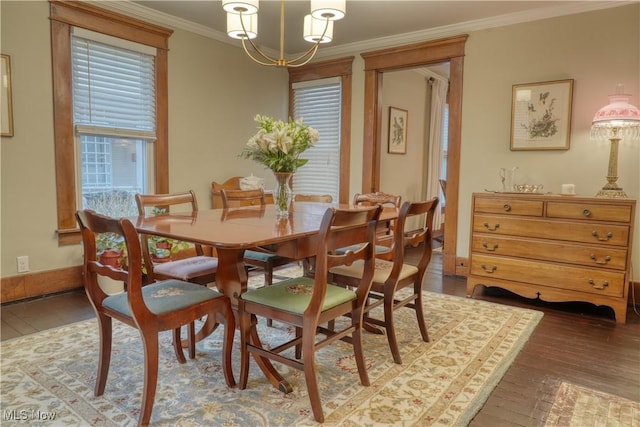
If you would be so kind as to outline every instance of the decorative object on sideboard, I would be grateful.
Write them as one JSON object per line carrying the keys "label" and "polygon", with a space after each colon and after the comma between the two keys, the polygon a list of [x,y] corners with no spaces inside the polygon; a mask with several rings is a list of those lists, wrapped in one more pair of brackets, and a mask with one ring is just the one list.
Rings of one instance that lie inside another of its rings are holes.
{"label": "decorative object on sideboard", "polygon": [[[311,0],[311,14],[304,16],[303,38],[314,45],[306,51],[294,58],[286,59],[284,53],[285,11],[285,0],[280,1],[280,49],[278,59],[274,59],[259,49],[252,40],[257,37],[258,29],[258,16],[259,0],[223,0],[222,5],[227,14],[227,34],[232,38],[241,40],[242,46],[246,54],[256,63],[267,66],[286,67],[297,67],[307,64],[315,55],[320,44],[332,42],[333,36],[333,21],[341,19],[345,16],[346,0]],[[246,44],[247,39],[251,50]]]}
{"label": "decorative object on sideboard", "polygon": [[511,140],[510,147],[511,151],[526,150],[568,150],[570,143],[571,119],[573,79],[535,83],[513,85],[512,92]]}
{"label": "decorative object on sideboard", "polygon": [[515,184],[512,189],[516,192],[521,193],[538,193],[544,188],[544,184],[528,184],[524,183],[526,184]]}
{"label": "decorative object on sideboard", "polygon": [[561,184],[561,194],[564,195],[576,195],[575,188],[575,184]]}
{"label": "decorative object on sideboard", "polygon": [[516,175],[518,168],[517,166],[509,168],[499,168],[499,175],[503,192],[509,192],[514,191],[514,187],[517,181],[516,179]]}
{"label": "decorative object on sideboard", "polygon": [[626,194],[621,187],[617,184],[618,174],[617,170],[618,162],[618,149],[619,143],[622,139],[633,140],[640,140],[640,110],[636,107],[628,102],[631,95],[625,94],[623,85],[619,84],[616,89],[616,94],[609,96],[609,104],[602,108],[596,113],[592,122],[591,133],[591,139],[610,140],[610,151],[607,178],[607,183],[596,195],[596,197],[615,198],[627,198]]}
{"label": "decorative object on sideboard", "polygon": [[264,179],[260,177],[254,176],[252,173],[250,176],[241,178],[239,180],[239,185],[241,190],[264,189]]}

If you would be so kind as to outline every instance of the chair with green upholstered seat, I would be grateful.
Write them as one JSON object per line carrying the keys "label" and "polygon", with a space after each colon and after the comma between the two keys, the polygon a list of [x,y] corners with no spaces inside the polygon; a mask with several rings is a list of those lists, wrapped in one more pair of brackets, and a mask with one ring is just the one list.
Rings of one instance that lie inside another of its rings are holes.
{"label": "chair with green upholstered seat", "polygon": [[[270,286],[247,291],[241,295],[238,306],[241,334],[241,361],[240,388],[246,388],[249,374],[249,354],[270,359],[303,371],[314,417],[319,423],[324,421],[314,355],[316,350],[339,339],[352,345],[361,383],[369,386],[362,345],[362,328],[363,310],[372,281],[375,255],[374,248],[376,222],[382,208],[375,206],[348,210],[329,208],[324,215],[317,242],[316,267],[318,274],[312,279],[304,276],[287,280]],[[296,335],[285,338],[287,342],[266,347],[259,342],[256,315],[274,319],[294,327]],[[363,276],[353,290],[327,283],[327,273],[330,268],[354,262],[359,260],[363,263]],[[347,245],[357,245],[357,250],[340,255],[334,253],[335,249]],[[330,329],[319,326],[343,316],[344,322],[336,322],[339,328]],[[280,352],[295,346],[295,358]],[[323,334],[322,339],[316,337]]]}
{"label": "chair with green upholstered seat", "polygon": [[[211,333],[219,323],[224,324],[224,336],[222,348],[222,370],[228,387],[236,386],[232,371],[231,356],[235,325],[234,315],[228,297],[202,285],[175,279],[162,280],[143,286],[141,243],[135,228],[129,219],[113,219],[85,209],[76,213],[82,236],[84,252],[83,275],[85,291],[96,313],[100,340],[100,350],[94,395],[100,396],[104,393],[110,364],[113,326],[112,319],[116,319],[140,331],[144,357],[144,380],[139,425],[149,425],[155,397],[158,373],[159,345],[159,332],[173,330],[175,352],[180,363],[187,363],[180,344],[180,328],[206,316],[202,330]],[[124,237],[128,261],[126,270],[104,265],[96,258],[96,234],[113,233]],[[103,276],[125,283],[125,292],[109,295],[103,291],[98,283],[98,276]],[[188,339],[190,349],[194,345],[193,332]]]}

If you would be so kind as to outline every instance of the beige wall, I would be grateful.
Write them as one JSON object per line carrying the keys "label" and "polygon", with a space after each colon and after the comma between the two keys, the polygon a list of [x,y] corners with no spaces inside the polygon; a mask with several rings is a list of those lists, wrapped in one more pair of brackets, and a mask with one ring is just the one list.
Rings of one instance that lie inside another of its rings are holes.
{"label": "beige wall", "polygon": [[[458,256],[467,256],[470,202],[471,192],[498,187],[497,169],[506,166],[519,166],[523,180],[543,183],[548,191],[558,191],[561,183],[574,182],[580,194],[594,194],[605,182],[609,144],[589,141],[588,133],[592,115],[607,102],[607,96],[620,81],[633,96],[633,104],[640,105],[640,4],[605,10],[470,33],[465,57],[462,135],[462,164],[458,248]],[[236,157],[255,128],[252,118],[257,112],[285,118],[287,109],[287,72],[253,65],[236,47],[177,29],[170,41],[169,68],[169,90],[170,182],[172,192],[192,187],[197,193],[202,209],[209,206],[209,183],[232,175],[253,173],[265,177],[269,186],[273,179],[258,165]],[[2,54],[11,55],[13,78],[14,138],[3,138],[0,144],[1,176],[1,276],[16,275],[15,257],[28,254],[33,272],[81,264],[81,248],[77,246],[58,248],[55,234],[56,222],[51,73],[48,2],[0,2]],[[571,148],[567,151],[510,152],[509,145],[511,88],[513,84],[561,79],[575,78]],[[358,52],[354,52],[350,194],[361,191],[364,86],[363,61]],[[638,199],[640,191],[640,144],[623,142],[620,149],[619,182],[631,197]],[[420,176],[420,172],[407,169],[407,174]],[[635,254],[640,250],[636,231]],[[413,113],[408,122],[415,123]]]}

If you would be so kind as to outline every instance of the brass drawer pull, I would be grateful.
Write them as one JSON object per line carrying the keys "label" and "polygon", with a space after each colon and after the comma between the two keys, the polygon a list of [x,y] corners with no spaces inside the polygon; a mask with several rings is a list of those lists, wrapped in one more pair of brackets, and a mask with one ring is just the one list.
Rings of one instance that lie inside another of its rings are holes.
{"label": "brass drawer pull", "polygon": [[590,257],[591,259],[595,261],[596,264],[606,265],[611,259],[611,257],[609,256],[605,256],[604,259],[598,260],[595,254],[591,254]]}
{"label": "brass drawer pull", "polygon": [[599,290],[603,290],[609,286],[609,285],[608,281],[602,281],[604,282],[600,285],[596,285],[593,279],[589,279],[589,284],[595,289]]}
{"label": "brass drawer pull", "polygon": [[591,211],[589,209],[585,209],[583,210],[583,214],[586,218],[587,217],[591,216]]}
{"label": "brass drawer pull", "polygon": [[504,211],[507,212],[511,211],[511,206],[508,204],[504,204],[503,207]]}
{"label": "brass drawer pull", "polygon": [[483,242],[482,245],[488,251],[494,251],[500,246],[496,243],[494,243],[491,248],[490,246],[489,248],[489,243],[487,242]]}
{"label": "brass drawer pull", "polygon": [[596,237],[598,241],[607,241],[613,237],[613,233],[611,232],[607,232],[606,237],[600,237],[597,231],[595,230],[593,231],[592,232],[592,236]]}
{"label": "brass drawer pull", "polygon": [[497,270],[497,266],[493,265],[492,267],[488,268],[487,267],[485,264],[481,264],[481,269],[487,273],[491,274]]}
{"label": "brass drawer pull", "polygon": [[497,224],[492,228],[488,225],[490,224],[486,222],[482,225],[489,231],[493,231],[497,230],[500,226],[501,225]]}

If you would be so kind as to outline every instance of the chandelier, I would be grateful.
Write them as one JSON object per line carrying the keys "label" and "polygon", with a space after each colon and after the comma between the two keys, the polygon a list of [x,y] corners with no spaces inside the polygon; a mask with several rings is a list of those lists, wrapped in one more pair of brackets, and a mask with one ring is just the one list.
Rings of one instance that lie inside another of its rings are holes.
{"label": "chandelier", "polygon": [[303,39],[314,44],[307,51],[294,58],[285,59],[284,54],[285,0],[281,0],[280,11],[280,46],[279,57],[275,59],[262,52],[251,39],[257,38],[258,28],[258,12],[259,0],[222,0],[223,9],[227,12],[227,34],[232,38],[241,40],[244,51],[256,63],[267,66],[286,67],[297,67],[307,64],[315,55],[320,44],[331,42],[333,37],[333,21],[341,19],[345,16],[345,6],[346,0],[311,0],[311,14],[304,16],[304,24]]}

